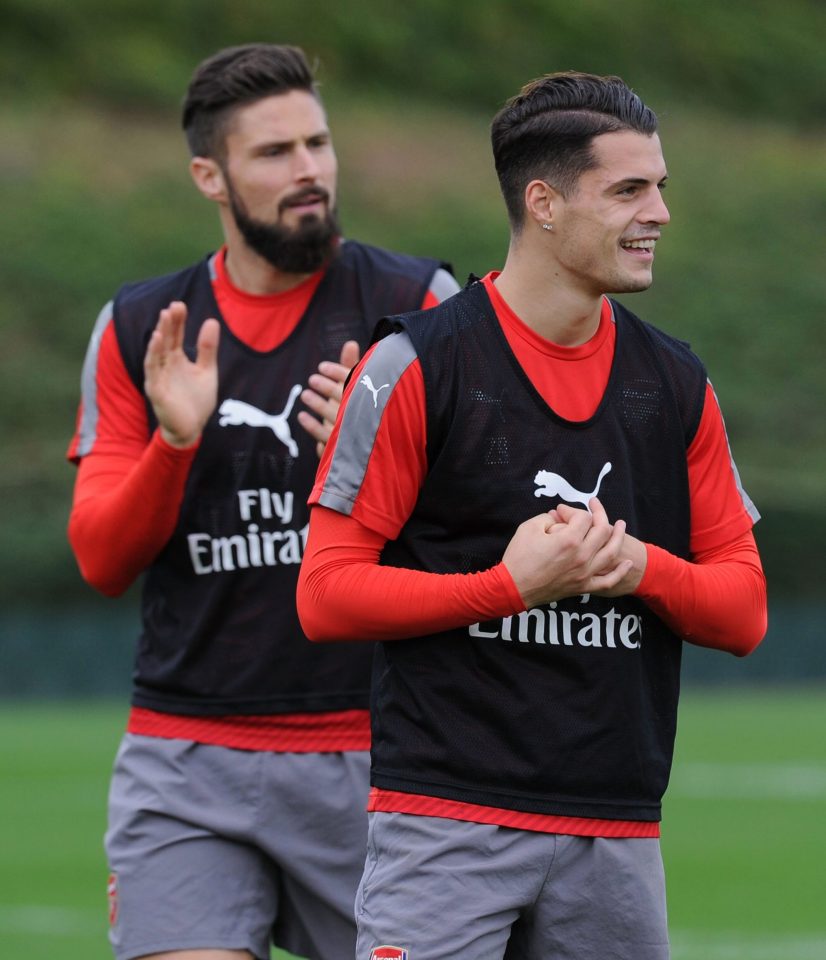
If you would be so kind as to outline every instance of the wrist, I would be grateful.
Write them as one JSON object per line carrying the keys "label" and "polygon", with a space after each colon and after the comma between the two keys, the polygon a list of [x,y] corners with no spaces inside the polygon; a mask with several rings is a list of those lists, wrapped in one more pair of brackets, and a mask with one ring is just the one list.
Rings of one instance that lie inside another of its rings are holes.
{"label": "wrist", "polygon": [[640,589],[648,571],[650,555],[648,549],[648,544],[633,537],[628,537],[631,542],[630,558],[632,562],[632,567],[627,576],[629,589],[629,593],[636,594]]}
{"label": "wrist", "polygon": [[665,582],[679,574],[674,565],[678,559],[662,548],[652,544],[646,544],[647,561],[639,582],[633,592],[639,599],[647,600],[660,596]]}
{"label": "wrist", "polygon": [[529,609],[508,567],[502,560],[488,571],[489,575],[495,579],[501,586],[502,598],[508,609],[502,615],[507,616]]}
{"label": "wrist", "polygon": [[200,433],[192,437],[180,437],[172,433],[164,427],[159,425],[157,431],[159,438],[164,445],[174,450],[183,451],[190,450],[197,447],[200,443],[201,435]]}

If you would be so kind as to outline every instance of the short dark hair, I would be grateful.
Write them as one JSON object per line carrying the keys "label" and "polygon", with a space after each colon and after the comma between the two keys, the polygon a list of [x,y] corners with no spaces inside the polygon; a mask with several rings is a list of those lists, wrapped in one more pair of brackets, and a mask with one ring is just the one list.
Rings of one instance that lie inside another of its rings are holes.
{"label": "short dark hair", "polygon": [[182,107],[182,122],[191,154],[195,156],[208,156],[222,161],[225,154],[225,141],[228,124],[235,109],[268,96],[304,89],[320,100],[311,68],[303,51],[296,46],[252,43],[222,49],[202,62],[194,72]]}
{"label": "short dark hair", "polygon": [[582,173],[596,165],[592,144],[593,138],[606,133],[630,129],[650,136],[657,131],[657,117],[619,77],[569,71],[548,74],[525,85],[517,95],[508,100],[492,121],[491,138],[496,169],[512,229],[519,231],[524,221],[524,190],[532,179],[544,179],[565,197],[574,191]]}

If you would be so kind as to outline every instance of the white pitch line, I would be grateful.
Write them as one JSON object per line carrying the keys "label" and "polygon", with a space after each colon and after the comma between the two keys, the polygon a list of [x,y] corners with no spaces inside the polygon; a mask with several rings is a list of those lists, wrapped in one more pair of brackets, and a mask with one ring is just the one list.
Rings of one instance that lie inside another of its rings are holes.
{"label": "white pitch line", "polygon": [[85,910],[37,904],[11,905],[0,904],[0,942],[3,932],[22,934],[29,933],[46,936],[63,936],[77,934],[95,934],[105,930],[105,907],[99,911],[90,909]]}
{"label": "white pitch line", "polygon": [[826,930],[822,935],[804,936],[795,935],[781,936],[758,936],[731,932],[714,935],[710,933],[700,934],[689,931],[672,930],[670,935],[671,945],[671,960],[822,960],[826,955]]}
{"label": "white pitch line", "polygon": [[813,765],[766,764],[678,763],[674,767],[668,792],[669,796],[683,796],[695,798],[718,798],[760,799],[771,798],[793,800],[814,800],[826,798],[826,767]]}

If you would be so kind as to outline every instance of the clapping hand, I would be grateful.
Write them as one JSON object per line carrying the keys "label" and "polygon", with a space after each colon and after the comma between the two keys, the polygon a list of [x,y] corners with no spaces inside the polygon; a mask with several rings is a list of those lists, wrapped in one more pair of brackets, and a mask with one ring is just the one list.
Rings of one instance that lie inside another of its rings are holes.
{"label": "clapping hand", "polygon": [[301,393],[301,400],[317,417],[303,410],[298,413],[298,421],[302,428],[317,441],[317,455],[321,456],[332,431],[341,401],[344,383],[351,369],[358,362],[360,354],[359,347],[356,341],[348,341],[343,345],[338,362],[324,361],[319,364],[318,373],[312,374],[308,380],[308,387]]}
{"label": "clapping hand", "polygon": [[169,444],[176,447],[188,447],[196,442],[217,403],[218,381],[217,358],[220,330],[218,320],[206,319],[199,330],[196,347],[196,358],[193,362],[186,356],[183,347],[187,309],[185,303],[174,301],[160,312],[158,322],[151,336],[144,361],[145,391],[158,421],[162,437]]}

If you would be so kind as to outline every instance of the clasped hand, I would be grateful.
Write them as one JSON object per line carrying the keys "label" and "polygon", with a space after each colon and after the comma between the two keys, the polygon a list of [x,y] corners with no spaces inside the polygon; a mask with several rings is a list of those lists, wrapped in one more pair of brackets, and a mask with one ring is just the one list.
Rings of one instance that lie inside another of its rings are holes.
{"label": "clasped hand", "polygon": [[589,504],[590,512],[563,504],[548,512],[531,518],[520,525],[508,545],[502,558],[527,608],[581,594],[617,596],[632,593],[642,578],[646,556],[644,544],[627,534],[625,521],[619,520],[611,524],[599,499],[593,497]]}

